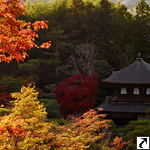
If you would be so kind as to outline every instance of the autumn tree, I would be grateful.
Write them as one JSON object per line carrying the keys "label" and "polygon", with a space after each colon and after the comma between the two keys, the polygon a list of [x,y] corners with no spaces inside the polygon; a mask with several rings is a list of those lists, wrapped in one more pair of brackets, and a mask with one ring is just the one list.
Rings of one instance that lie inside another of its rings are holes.
{"label": "autumn tree", "polygon": [[92,109],[89,111],[88,111],[85,113],[80,117],[74,120],[73,119],[71,124],[67,126],[63,126],[57,127],[57,128],[59,132],[56,136],[56,140],[55,140],[58,144],[58,148],[59,146],[59,145],[63,145],[63,148],[67,149],[72,148],[70,149],[75,149],[79,150],[82,149],[86,149],[89,147],[89,143],[92,142],[92,143],[97,140],[103,138],[106,133],[105,132],[101,132],[97,134],[96,131],[102,131],[107,130],[109,126],[108,123],[110,120],[99,121],[98,119],[101,118],[103,118],[107,115],[101,114],[98,115],[96,111]]}
{"label": "autumn tree", "polygon": [[[88,149],[91,145],[92,143],[97,142],[101,142],[102,139],[109,134],[107,134],[107,133],[110,126],[109,124],[111,120],[107,120],[107,119],[101,121],[98,119],[102,118],[106,118],[106,114],[98,114],[95,110],[91,109],[90,110],[84,113],[84,114],[77,118],[70,120],[70,123],[63,126],[60,126],[56,127],[57,134],[53,143],[56,147],[56,149],[68,149],[75,150]],[[125,142],[122,142],[122,138],[116,137],[112,143],[109,141],[112,144],[106,145],[104,145],[101,143],[100,144],[98,148],[99,149],[116,150],[114,149],[118,150],[124,146],[124,145],[128,143]],[[103,111],[102,107],[101,109],[100,107],[99,111]]]}
{"label": "autumn tree", "polygon": [[14,106],[11,114],[1,117],[0,118],[0,149],[9,149],[7,150],[17,149],[21,150],[22,149],[33,149],[31,150],[38,149],[44,149],[48,147],[50,148],[51,144],[47,142],[53,139],[54,136],[53,136],[52,132],[49,132],[50,127],[51,129],[51,124],[45,122],[47,112],[45,110],[42,103],[41,105],[38,100],[37,102],[37,97],[38,93],[34,90],[34,87],[31,88],[29,85],[28,87],[22,87],[20,92],[13,93],[12,96],[15,100],[13,103]]}
{"label": "autumn tree", "polygon": [[[33,46],[38,47],[34,42],[36,40],[34,39],[38,37],[38,34],[36,33],[39,29],[48,28],[47,24],[43,21],[38,21],[34,23],[26,22],[23,20],[17,20],[17,17],[20,15],[25,15],[25,6],[22,1],[18,0],[7,0],[9,1],[0,0],[1,9],[0,10],[0,18],[1,22],[0,27],[0,61],[10,62],[13,58],[14,59],[18,61],[22,60],[22,61],[28,56],[27,52],[28,48],[30,50]],[[50,41],[45,43],[44,43],[39,47],[43,48],[48,48],[51,46]],[[34,29],[34,30],[31,29],[31,25]]]}
{"label": "autumn tree", "polygon": [[97,97],[98,86],[98,82],[97,80],[99,76],[94,74],[91,76],[87,74],[86,76],[79,74],[80,75],[73,76],[69,78],[67,78],[63,81],[59,83],[54,92],[56,94],[56,98],[58,102],[61,106],[61,113],[65,116],[69,115],[70,114],[79,114],[85,112],[91,108],[93,108]]}
{"label": "autumn tree", "polygon": [[[23,119],[26,125],[22,125],[21,127],[26,133],[26,137],[21,143],[20,146],[23,146],[20,148],[29,149],[43,149],[50,145],[50,144],[47,143],[47,141],[53,138],[53,134],[48,130],[51,128],[51,124],[45,122],[46,116],[47,115],[46,108],[42,107],[45,106],[42,104],[37,100],[38,92],[35,91],[34,88],[29,85],[28,87],[23,87],[21,88],[21,92],[12,93],[12,97],[16,100],[12,102],[14,106],[10,115],[13,118],[15,118],[19,116]],[[21,142],[17,141],[18,142],[20,143]]]}

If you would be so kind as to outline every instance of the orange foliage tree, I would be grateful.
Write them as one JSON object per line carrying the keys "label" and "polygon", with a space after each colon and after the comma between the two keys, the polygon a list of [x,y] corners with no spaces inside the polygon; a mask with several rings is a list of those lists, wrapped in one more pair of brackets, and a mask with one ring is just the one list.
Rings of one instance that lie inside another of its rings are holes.
{"label": "orange foliage tree", "polygon": [[95,110],[91,109],[92,110],[88,111],[74,121],[72,125],[71,123],[69,127],[61,126],[57,128],[59,131],[57,135],[56,134],[56,139],[55,141],[58,149],[63,146],[64,149],[68,149],[77,150],[86,149],[90,146],[87,145],[90,143],[96,142],[95,141],[104,137],[105,133],[105,132],[96,133],[96,132],[101,130],[108,129],[109,125],[107,123],[111,121],[109,120],[100,121],[98,120],[100,117],[103,118],[107,115],[103,114],[101,114],[97,115],[97,112]]}
{"label": "orange foliage tree", "polygon": [[[66,149],[75,150],[81,150],[89,148],[91,143],[97,142],[96,141],[104,138],[107,134],[108,129],[110,126],[109,124],[111,120],[106,120],[106,119],[101,121],[98,119],[107,117],[106,116],[106,114],[97,114],[97,112],[95,110],[91,109],[90,110],[83,114],[81,117],[77,118],[71,123],[63,126],[57,127],[56,126],[57,130],[55,137],[55,140],[53,140],[53,143],[56,147],[56,149],[61,149],[68,150]],[[118,150],[124,146],[124,145],[128,143],[124,142],[122,142],[122,138],[116,137],[111,145],[112,147],[110,148],[104,145],[100,145],[103,150],[105,149],[110,150]],[[103,111],[102,107],[101,109],[100,107],[99,111]]]}
{"label": "orange foliage tree", "polygon": [[[0,61],[4,61],[9,63],[12,59],[16,59],[18,61],[23,61],[28,55],[26,51],[29,49],[29,51],[32,47],[36,46],[34,47],[40,48],[33,42],[36,40],[34,39],[38,37],[37,31],[40,29],[48,28],[47,24],[43,21],[38,21],[32,24],[30,22],[26,22],[23,20],[17,20],[16,18],[20,15],[25,15],[25,6],[22,1],[18,0],[10,0],[4,1],[6,0],[0,0]],[[50,41],[45,43],[44,43],[39,47],[42,48],[48,48],[51,46]],[[31,28],[32,26],[34,29],[33,31]]]}

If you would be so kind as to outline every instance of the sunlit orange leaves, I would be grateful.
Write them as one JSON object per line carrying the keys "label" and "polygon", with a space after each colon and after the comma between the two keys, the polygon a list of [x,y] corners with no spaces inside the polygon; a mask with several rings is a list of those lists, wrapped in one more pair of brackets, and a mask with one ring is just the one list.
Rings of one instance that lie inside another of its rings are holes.
{"label": "sunlit orange leaves", "polygon": [[42,29],[47,28],[48,30],[48,25],[43,21],[37,21],[31,25],[33,26],[35,31],[37,31],[42,28]]}
{"label": "sunlit orange leaves", "polygon": [[111,146],[114,146],[116,150],[118,150],[124,146],[125,145],[129,143],[129,141],[127,142],[122,142],[122,137],[120,137],[120,138],[116,136],[116,137],[113,142],[112,144],[111,142]]}
{"label": "sunlit orange leaves", "polygon": [[107,124],[111,121],[109,120],[100,121],[97,119],[99,119],[104,115],[96,114],[98,113],[94,110],[92,109],[84,113],[81,117],[74,119],[76,120],[69,125],[71,126],[62,126],[57,128],[59,131],[57,135],[56,136],[55,142],[57,143],[58,149],[65,149],[78,150],[85,149],[89,147],[87,144],[90,143],[92,143],[99,139],[102,139],[106,133],[105,132],[105,131],[110,125]]}
{"label": "sunlit orange leaves", "polygon": [[[25,52],[29,49],[29,50],[35,46],[35,47],[40,48],[33,42],[35,42],[35,38],[38,38],[38,34],[36,32],[40,29],[48,28],[47,24],[43,21],[38,21],[32,24],[30,22],[26,22],[23,20],[18,20],[15,18],[19,15],[23,15],[26,13],[25,10],[25,5],[20,3],[22,2],[19,0],[7,0],[7,2],[3,0],[0,0],[0,7],[1,5],[0,14],[0,18],[1,22],[0,27],[0,62],[3,61],[8,62],[8,63],[13,60],[11,59],[15,59],[18,61],[22,61],[29,55]],[[46,48],[48,49],[51,45],[51,43],[49,42],[44,43],[39,47],[42,48]],[[34,29],[34,30],[31,29],[32,25]]]}
{"label": "sunlit orange leaves", "polygon": [[44,43],[39,47],[44,48],[48,49],[51,45],[50,42],[51,44],[51,41]]}

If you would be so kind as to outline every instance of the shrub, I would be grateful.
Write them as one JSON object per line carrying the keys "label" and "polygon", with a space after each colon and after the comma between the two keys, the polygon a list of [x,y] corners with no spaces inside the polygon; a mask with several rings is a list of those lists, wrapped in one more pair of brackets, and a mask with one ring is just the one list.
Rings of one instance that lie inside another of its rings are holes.
{"label": "shrub", "polygon": [[43,98],[52,99],[56,99],[56,94],[54,93],[45,93],[44,95],[43,93]]}
{"label": "shrub", "polygon": [[127,125],[126,124],[124,128],[117,129],[117,133],[120,134],[118,133],[122,133],[123,137],[124,140],[127,141],[132,141],[132,142],[129,148],[131,150],[136,149],[136,136],[150,136],[150,121],[146,120],[141,120],[137,121],[130,121]]}
{"label": "shrub", "polygon": [[34,78],[31,76],[28,77],[24,79],[23,77],[19,76],[18,78],[20,82],[21,82],[23,86],[26,86],[31,83],[34,82]]}
{"label": "shrub", "polygon": [[60,119],[62,116],[60,112],[60,104],[58,104],[56,100],[52,99],[45,99],[43,98],[38,100],[45,105],[43,106],[45,107],[48,114],[47,113],[47,118],[50,119]]}
{"label": "shrub", "polygon": [[8,89],[7,87],[6,92],[10,93],[17,92],[19,91],[21,87],[21,82],[17,79],[12,78],[14,77],[7,77],[9,78],[5,78],[1,80],[0,81],[0,85],[8,85]]}

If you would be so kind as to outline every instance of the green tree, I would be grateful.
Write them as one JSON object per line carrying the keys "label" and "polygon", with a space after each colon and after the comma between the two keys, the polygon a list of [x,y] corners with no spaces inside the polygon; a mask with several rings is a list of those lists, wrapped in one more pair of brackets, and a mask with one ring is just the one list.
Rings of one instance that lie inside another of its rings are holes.
{"label": "green tree", "polygon": [[[135,57],[134,53],[136,53],[136,43],[138,38],[133,32],[131,27],[132,19],[132,15],[127,12],[127,7],[119,3],[115,4],[107,0],[101,0],[99,4],[96,4],[93,2],[78,0],[74,0],[70,1],[66,0],[59,0],[52,3],[43,0],[39,0],[32,4],[28,0],[27,4],[27,8],[28,14],[20,17],[32,23],[33,21],[42,19],[50,21],[48,22],[49,30],[39,30],[38,34],[40,38],[36,38],[35,41],[36,44],[40,44],[52,38],[52,47],[47,50],[34,48],[28,52],[30,59],[34,59],[40,61],[40,69],[36,69],[38,76],[39,82],[38,86],[45,86],[48,84],[59,83],[65,78],[70,76],[66,72],[68,72],[72,64],[68,64],[68,58],[73,55],[77,60],[78,56],[75,54],[74,47],[83,43],[90,43],[96,47],[97,46],[98,60],[107,60],[109,64],[118,70],[129,64],[133,61],[129,56]],[[14,71],[17,75],[21,76],[30,76],[27,72],[20,71],[18,73]],[[62,70],[67,70],[65,72]]]}
{"label": "green tree", "polygon": [[101,0],[100,3],[100,7],[102,11],[102,13],[106,15],[111,12],[111,2],[108,0]]}
{"label": "green tree", "polygon": [[7,87],[6,92],[10,93],[14,92],[18,92],[20,90],[21,86],[21,82],[19,80],[12,77],[7,77],[9,78],[4,78],[1,80],[0,81],[0,85],[8,85],[8,89]]}
{"label": "green tree", "polygon": [[31,60],[27,60],[29,61],[24,63],[19,64],[19,69],[23,70],[24,71],[29,73],[27,73],[30,77],[31,75],[34,80],[35,84],[35,86],[38,80],[38,76],[35,72],[38,68],[39,70],[40,64],[40,63],[38,59],[29,59]]}
{"label": "green tree", "polygon": [[150,15],[150,8],[148,4],[147,4],[145,0],[141,0],[141,2],[139,2],[136,8],[136,18],[141,20],[145,20],[149,19]]}
{"label": "green tree", "polygon": [[[122,59],[126,53],[127,50],[126,45],[126,40],[128,37],[128,30],[130,26],[130,24],[129,20],[132,19],[129,17],[131,17],[127,11],[127,7],[122,4],[119,2],[115,4],[110,5],[112,6],[111,7],[109,6],[109,10],[110,8],[109,13],[106,14],[105,17],[102,17],[102,21],[104,25],[102,25],[103,33],[105,37],[105,42],[107,47],[105,49],[106,53],[106,57],[105,59],[114,67],[118,70],[124,66],[124,62],[128,61],[129,59],[128,60]],[[106,6],[105,7],[106,3],[103,7],[104,7],[108,8],[108,6]],[[103,15],[103,10],[101,12]],[[132,50],[131,47],[130,50]],[[133,54],[133,51],[132,52]]]}
{"label": "green tree", "polygon": [[102,82],[102,79],[105,79],[109,77],[115,69],[116,68],[114,68],[105,60],[98,60],[94,62],[94,64],[95,72],[101,77],[97,80],[99,81],[99,85],[98,98],[96,101],[95,106],[99,106],[105,99],[105,97],[110,95],[114,94],[115,91],[113,90],[115,89],[114,86],[114,85],[107,84]]}
{"label": "green tree", "polygon": [[46,108],[46,112],[48,113],[47,116],[48,119],[58,119],[62,118],[62,116],[60,112],[60,103],[59,105],[55,99],[45,99],[43,98],[38,100],[42,103],[43,103],[45,108]]}
{"label": "green tree", "polygon": [[143,0],[141,0],[141,2],[137,5],[136,9],[136,13],[137,13],[134,17],[134,19],[132,23],[130,28],[129,29],[130,34],[127,39],[128,45],[130,45],[135,49],[136,53],[141,52],[142,56],[142,57],[145,61],[149,62],[150,52],[149,54],[150,44],[150,35],[149,37],[150,29],[149,21],[150,17],[150,8],[148,4]]}
{"label": "green tree", "polygon": [[80,42],[82,41],[86,42],[86,39],[88,34],[89,28],[87,23],[88,19],[87,11],[86,10],[86,6],[85,2],[84,2],[81,0],[72,0],[72,4],[68,10],[67,14],[66,15],[67,22],[65,28],[65,32],[68,36],[70,41],[71,41],[76,44],[82,43]]}

